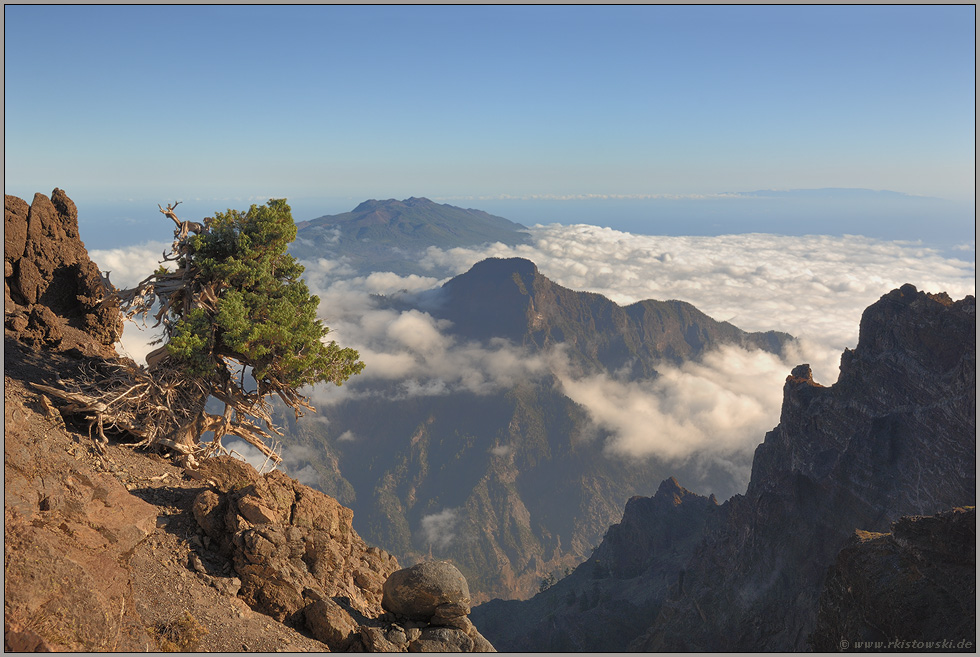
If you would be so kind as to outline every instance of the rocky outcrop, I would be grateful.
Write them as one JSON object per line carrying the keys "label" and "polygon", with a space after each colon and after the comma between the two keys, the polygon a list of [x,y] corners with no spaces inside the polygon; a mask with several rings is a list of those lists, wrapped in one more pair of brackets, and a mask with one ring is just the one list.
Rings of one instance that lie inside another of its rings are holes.
{"label": "rocky outcrop", "polygon": [[[975,299],[971,296],[955,302],[944,294],[925,294],[908,285],[887,294],[864,312],[858,348],[843,353],[839,381],[828,388],[815,383],[806,364],[795,368],[786,380],[780,422],[756,450],[749,489],[718,507],[697,512],[706,530],[695,540],[672,533],[651,517],[635,535],[660,537],[656,548],[642,538],[627,568],[609,572],[615,583],[603,604],[621,609],[630,622],[618,624],[614,638],[605,630],[594,640],[588,632],[575,633],[577,650],[756,651],[804,650],[816,625],[818,601],[828,569],[856,529],[883,533],[902,515],[928,515],[975,501],[976,345]],[[530,601],[509,605],[505,613],[485,614],[481,605],[472,614],[482,630],[500,649],[556,649],[549,627],[570,625],[577,612],[556,606],[578,577],[582,569]],[[526,627],[520,642],[508,639],[509,622]],[[608,551],[620,540],[612,529],[596,554]],[[657,610],[655,621],[640,621],[636,609]],[[551,609],[543,609],[537,598],[552,600]]]}
{"label": "rocky outcrop", "polygon": [[32,347],[59,350],[77,349],[87,355],[114,356],[113,346],[122,334],[122,320],[117,299],[109,293],[108,283],[91,260],[79,236],[76,206],[62,190],[55,188],[50,199],[38,192],[30,205],[17,197],[6,195],[4,224],[5,326]]}
{"label": "rocky outcrop", "polygon": [[119,312],[78,237],[75,207],[63,192],[56,189],[50,200],[38,194],[31,206],[13,197],[6,197],[4,448],[5,519],[4,644],[6,651],[59,650],[105,651],[192,650],[198,647],[225,652],[289,646],[320,651],[326,645],[362,651],[492,651],[467,618],[469,597],[451,597],[432,610],[412,611],[405,620],[382,609],[384,582],[400,567],[392,555],[365,544],[351,527],[352,512],[336,501],[277,472],[261,476],[249,464],[226,457],[205,461],[198,470],[183,470],[157,456],[112,443],[95,442],[65,422],[52,402],[29,383],[72,388],[83,371],[87,381],[117,367],[112,348],[121,328]]}
{"label": "rocky outcrop", "polygon": [[528,649],[551,652],[613,652],[626,650],[628,645],[658,614],[665,600],[678,597],[684,590],[684,572],[691,554],[707,534],[718,529],[723,518],[722,509],[714,498],[701,496],[680,486],[674,477],[663,481],[653,497],[635,496],[627,502],[621,523],[610,526],[602,541],[587,561],[570,574],[526,602],[494,600],[474,608],[473,619],[499,648],[509,651]]}
{"label": "rocky outcrop", "polygon": [[843,352],[839,382],[828,388],[814,383],[807,366],[795,369],[785,384],[780,423],[756,450],[748,492],[727,502],[725,528],[707,539],[687,571],[684,596],[662,611],[655,625],[631,647],[639,649],[694,650],[802,650],[815,626],[818,600],[826,571],[856,528],[881,533],[902,515],[935,513],[975,501],[976,484],[976,325],[974,296],[955,302],[944,294],[928,294],[908,284],[885,295],[863,313],[858,348]]}
{"label": "rocky outcrop", "polygon": [[304,610],[306,622],[313,635],[336,651],[397,652],[495,652],[494,648],[480,633],[469,619],[470,603],[466,580],[454,566],[447,562],[423,562],[406,569],[396,571],[385,581],[383,606],[388,611],[376,617],[368,617],[351,610],[346,599],[318,598]]}
{"label": "rocky outcrop", "polygon": [[410,652],[430,652],[447,650],[453,652],[491,652],[495,651],[489,642],[479,633],[468,617],[471,602],[467,581],[454,565],[444,562],[423,562],[393,573],[385,583],[383,605],[388,612],[387,618],[408,628],[418,628],[417,638],[393,642],[399,646],[404,645]]}
{"label": "rocky outcrop", "polygon": [[352,512],[337,501],[276,471],[261,476],[250,466],[229,456],[206,460],[194,475],[209,486],[197,496],[193,506],[194,517],[218,552],[231,560],[242,585],[238,595],[255,610],[295,627],[306,628],[333,650],[379,652],[402,651],[487,651],[493,649],[467,618],[470,600],[466,579],[449,563],[424,563],[400,571],[396,558],[377,548],[367,546],[352,528]]}
{"label": "rocky outcrop", "polygon": [[400,570],[391,575],[384,585],[382,607],[394,614],[417,620],[429,620],[435,617],[457,617],[469,614],[470,596],[467,581],[457,568],[448,562],[423,562],[410,568]]}
{"label": "rocky outcrop", "polygon": [[717,527],[721,516],[715,496],[704,497],[682,487],[674,477],[663,481],[654,497],[634,497],[627,503],[621,523],[610,527],[593,557],[595,568],[603,570],[614,579],[629,579],[642,573],[655,563],[661,563],[676,556],[684,546],[692,547],[704,536]]}
{"label": "rocky outcrop", "polygon": [[879,534],[858,530],[839,554],[828,575],[820,600],[816,628],[808,640],[814,651],[829,652],[847,648],[858,650],[960,650],[972,652],[976,649],[976,521],[974,507],[955,509],[932,516],[906,516],[893,523],[891,533]]}
{"label": "rocky outcrop", "polygon": [[299,483],[278,471],[261,476],[249,465],[228,456],[204,461],[197,475],[211,484],[194,502],[194,517],[221,553],[230,558],[242,583],[240,595],[250,606],[283,622],[299,622],[302,618],[302,612],[312,599],[341,597],[360,614],[371,617],[381,615],[382,584],[398,567],[397,561],[382,550],[368,547],[351,527],[353,513],[332,498]]}

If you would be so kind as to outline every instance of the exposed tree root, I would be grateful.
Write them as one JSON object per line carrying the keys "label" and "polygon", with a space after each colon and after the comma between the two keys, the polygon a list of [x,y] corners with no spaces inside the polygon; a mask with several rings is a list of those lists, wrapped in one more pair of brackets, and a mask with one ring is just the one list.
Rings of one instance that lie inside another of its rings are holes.
{"label": "exposed tree root", "polygon": [[[38,390],[69,403],[60,408],[61,413],[79,417],[88,423],[90,436],[95,427],[97,449],[104,450],[101,445],[108,442],[105,432],[109,428],[131,436],[130,446],[136,448],[159,446],[180,454],[185,465],[194,467],[198,458],[229,452],[220,442],[225,435],[236,435],[254,446],[274,464],[281,463],[281,457],[264,442],[272,436],[244,416],[251,410],[242,405],[226,404],[223,415],[209,414],[201,408],[207,397],[207,391],[200,381],[188,380],[171,370],[154,372],[120,363],[106,363],[112,365],[110,374],[91,372],[83,385],[75,385],[73,391],[40,384],[31,384]],[[200,443],[200,437],[207,432],[215,432],[211,443]]]}

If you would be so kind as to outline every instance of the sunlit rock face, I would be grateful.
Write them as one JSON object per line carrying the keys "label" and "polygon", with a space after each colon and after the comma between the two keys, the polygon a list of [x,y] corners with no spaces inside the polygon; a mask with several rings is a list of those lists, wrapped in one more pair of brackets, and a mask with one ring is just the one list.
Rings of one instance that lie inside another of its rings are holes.
{"label": "sunlit rock face", "polygon": [[30,205],[18,197],[5,195],[4,239],[5,327],[36,349],[44,348],[61,351],[76,349],[88,355],[115,356],[113,345],[121,336],[123,325],[118,302],[110,293],[97,266],[91,260],[79,235],[76,206],[62,189],[55,188],[50,198],[40,193],[35,195]]}

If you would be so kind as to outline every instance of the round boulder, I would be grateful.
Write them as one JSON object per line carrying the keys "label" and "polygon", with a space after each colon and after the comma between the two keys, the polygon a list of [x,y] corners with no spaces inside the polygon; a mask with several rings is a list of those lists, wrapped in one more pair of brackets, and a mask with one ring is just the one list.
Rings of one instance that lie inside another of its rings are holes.
{"label": "round boulder", "polygon": [[393,614],[417,620],[429,620],[435,615],[438,607],[448,604],[457,605],[461,608],[469,609],[470,597],[467,581],[460,571],[448,561],[423,562],[411,567],[394,572],[384,583],[382,607]]}

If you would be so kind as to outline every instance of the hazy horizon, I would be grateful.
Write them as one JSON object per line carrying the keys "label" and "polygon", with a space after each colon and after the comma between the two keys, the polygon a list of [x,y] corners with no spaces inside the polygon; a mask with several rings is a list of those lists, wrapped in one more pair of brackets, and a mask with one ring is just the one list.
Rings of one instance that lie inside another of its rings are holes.
{"label": "hazy horizon", "polygon": [[[917,241],[964,257],[963,250],[975,251],[974,205],[931,197],[918,197],[887,191],[853,189],[818,190],[814,189],[762,196],[744,192],[705,195],[638,197],[592,197],[550,198],[546,197],[484,198],[426,196],[435,202],[485,211],[527,226],[588,224],[641,235],[699,236],[753,233],[792,235],[857,235],[886,240]],[[148,241],[167,241],[173,233],[170,224],[156,207],[180,200],[176,213],[183,219],[196,220],[230,208],[245,210],[252,204],[263,204],[267,197],[196,198],[91,200],[73,195],[70,189],[65,190],[78,206],[81,236],[90,249],[107,249],[136,245]],[[368,198],[325,198],[288,198],[296,222],[349,211]],[[29,192],[6,191],[29,202],[37,192],[50,195],[51,189]]]}

